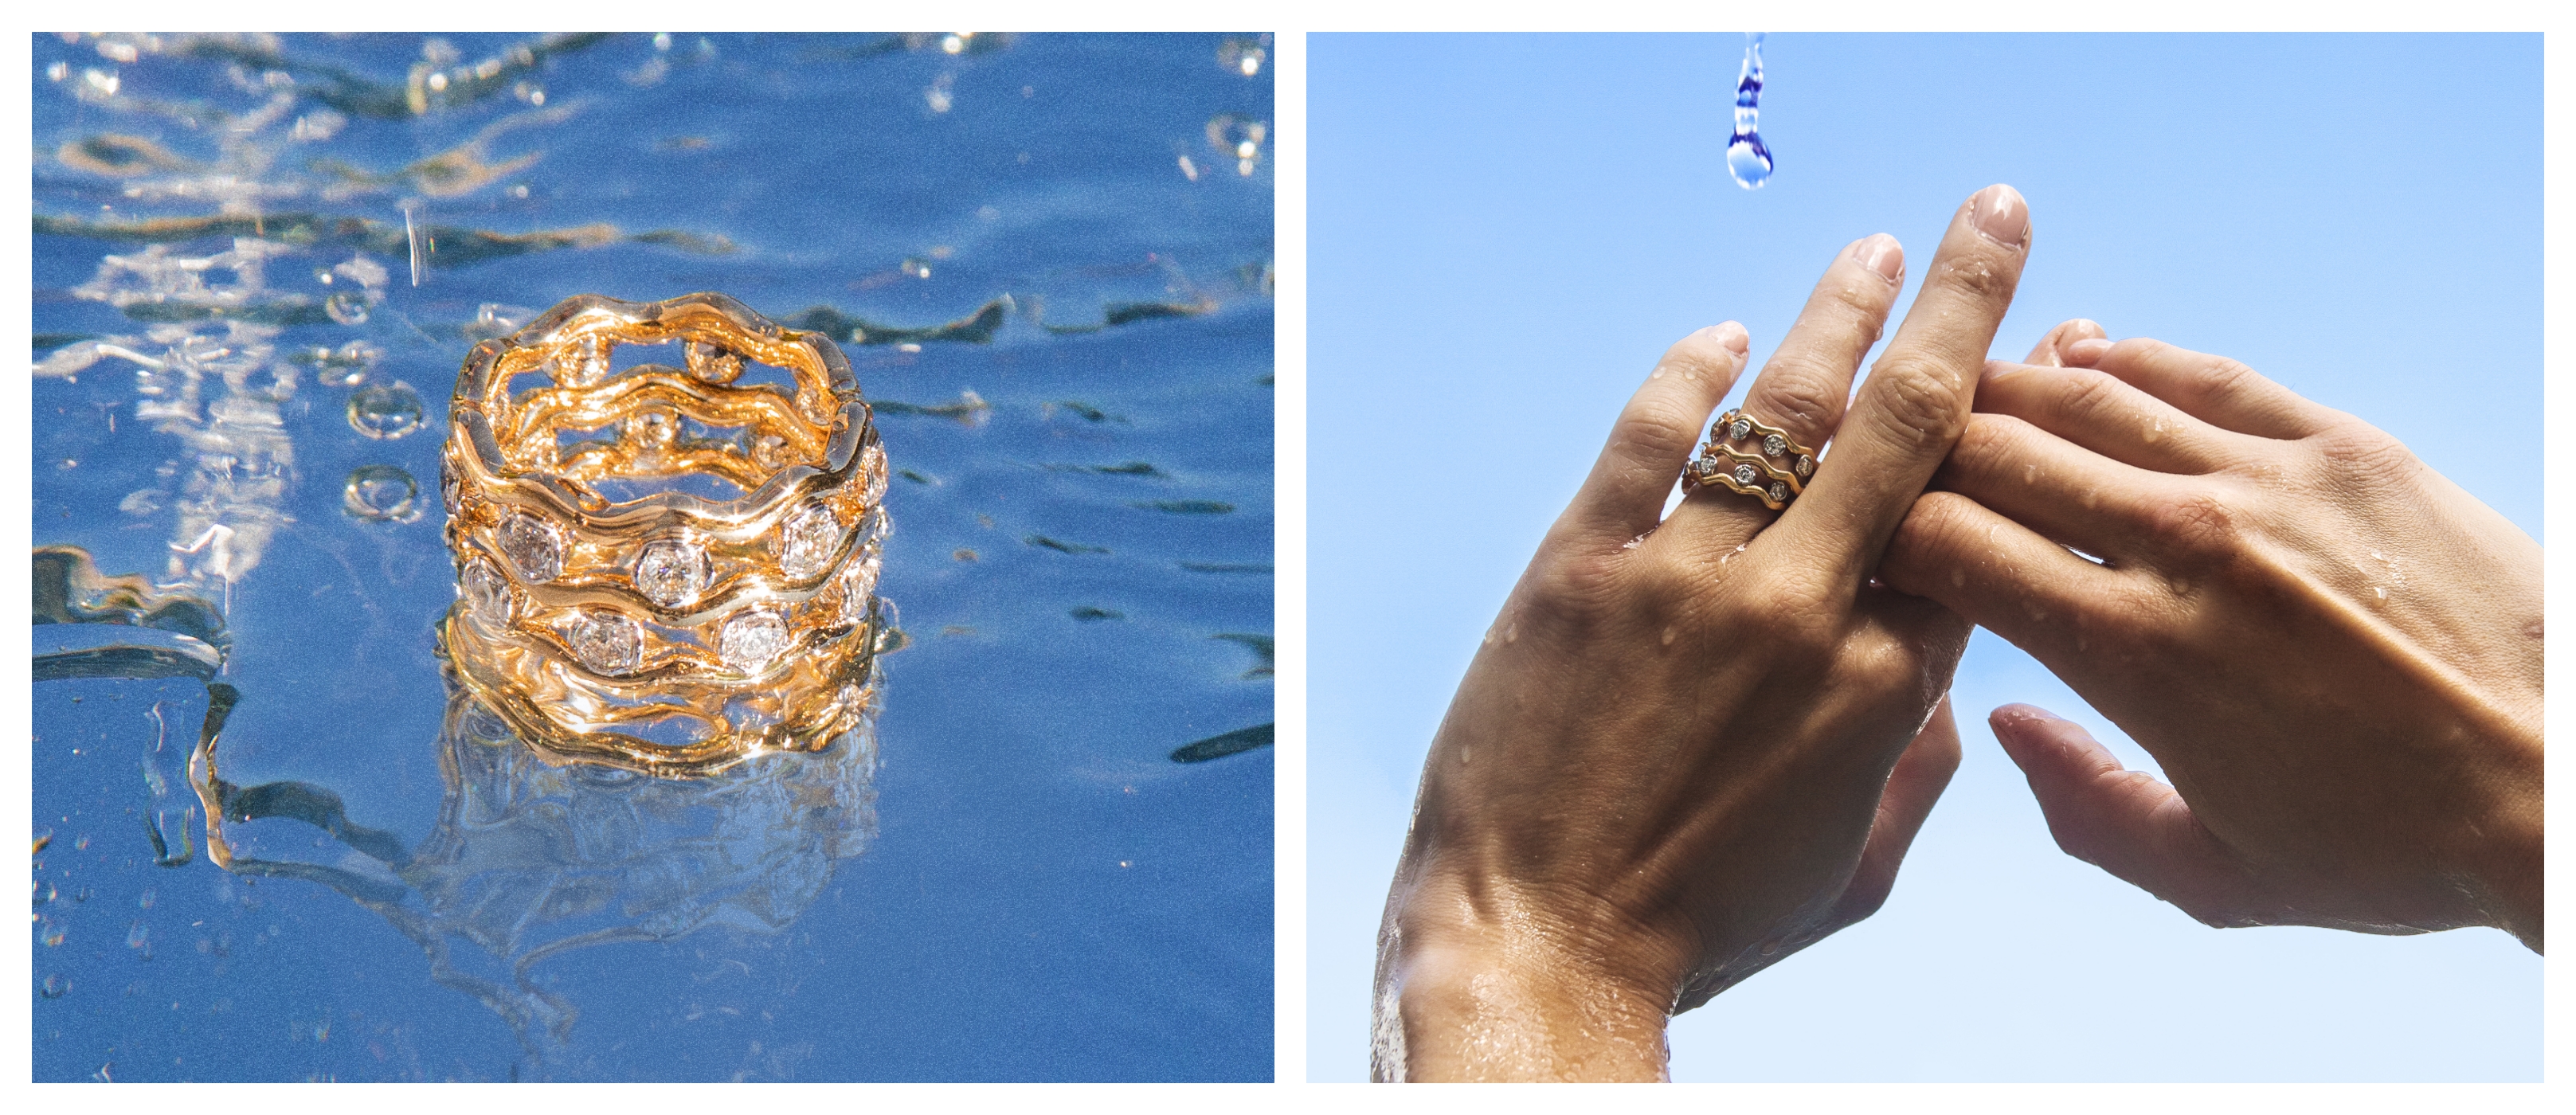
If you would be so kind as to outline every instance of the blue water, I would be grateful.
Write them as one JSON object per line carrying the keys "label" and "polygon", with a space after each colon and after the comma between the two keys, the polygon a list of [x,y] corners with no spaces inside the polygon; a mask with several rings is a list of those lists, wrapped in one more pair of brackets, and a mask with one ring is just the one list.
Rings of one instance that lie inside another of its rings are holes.
{"label": "blue water", "polygon": [[[558,43],[491,35],[35,40],[35,537],[219,610],[231,653],[217,677],[46,679],[34,689],[34,1076],[38,1079],[1268,1079],[1272,1063],[1272,764],[1268,747],[1177,748],[1272,721],[1271,81],[1260,36],[625,36]],[[896,469],[881,598],[898,609],[906,645],[883,658],[877,768],[802,758],[702,784],[624,779],[536,764],[443,684],[430,629],[456,597],[435,494],[447,399],[468,344],[578,292],[650,300],[717,289],[777,318],[842,336]],[[189,758],[219,692],[239,696],[220,730],[220,778],[304,804],[222,826],[236,859],[286,867],[233,873],[213,865]],[[40,626],[36,651],[167,637],[131,627]]]}
{"label": "blue water", "polygon": [[1733,116],[1733,129],[1726,152],[1726,161],[1730,174],[1741,187],[1748,190],[1757,189],[1766,183],[1774,168],[1772,155],[1758,133],[1760,96],[1764,82],[1760,50],[1764,34],[1756,32],[1749,34],[1740,74]]}

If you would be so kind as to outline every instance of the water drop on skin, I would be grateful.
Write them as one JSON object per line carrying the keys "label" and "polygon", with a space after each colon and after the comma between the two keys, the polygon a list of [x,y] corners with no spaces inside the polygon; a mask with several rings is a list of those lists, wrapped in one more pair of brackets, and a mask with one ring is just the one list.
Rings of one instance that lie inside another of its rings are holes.
{"label": "water drop on skin", "polygon": [[1760,189],[1774,170],[1773,158],[1758,133],[1759,99],[1763,84],[1760,49],[1764,36],[1760,31],[1749,34],[1737,92],[1733,132],[1726,154],[1729,173],[1746,190]]}

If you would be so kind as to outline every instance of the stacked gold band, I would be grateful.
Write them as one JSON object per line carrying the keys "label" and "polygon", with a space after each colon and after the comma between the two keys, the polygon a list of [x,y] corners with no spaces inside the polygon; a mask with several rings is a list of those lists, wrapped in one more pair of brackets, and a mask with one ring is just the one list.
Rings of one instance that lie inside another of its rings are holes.
{"label": "stacked gold band", "polygon": [[[1781,510],[1801,494],[1817,468],[1816,452],[1796,442],[1784,429],[1761,422],[1737,410],[1728,410],[1712,424],[1706,444],[1684,470],[1683,483],[1686,492],[1704,486],[1720,487],[1761,500],[1769,509]],[[1736,443],[1742,443],[1752,448],[1739,448]]]}
{"label": "stacked gold band", "polygon": [[[444,626],[443,647],[468,685],[548,757],[677,776],[707,774],[765,750],[820,750],[864,720],[883,620],[875,592],[885,532],[886,458],[847,360],[826,335],[784,329],[722,294],[699,294],[643,305],[586,294],[563,302],[513,336],[479,343],[466,359],[453,400],[442,487],[461,597]],[[611,367],[615,347],[677,342],[686,366]],[[747,362],[783,370],[792,383],[740,383]],[[513,394],[512,379],[534,372],[553,382]]]}

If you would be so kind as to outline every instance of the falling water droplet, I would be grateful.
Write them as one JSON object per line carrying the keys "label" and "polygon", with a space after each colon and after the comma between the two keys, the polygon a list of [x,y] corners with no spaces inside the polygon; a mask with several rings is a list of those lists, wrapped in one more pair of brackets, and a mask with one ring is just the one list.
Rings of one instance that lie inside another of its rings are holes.
{"label": "falling water droplet", "polygon": [[352,394],[347,410],[348,421],[357,432],[372,439],[383,440],[399,438],[418,428],[422,418],[422,401],[417,392],[406,383],[398,381],[389,385],[380,384],[363,387]]}
{"label": "falling water droplet", "polygon": [[1738,85],[1732,136],[1726,154],[1729,173],[1746,190],[1759,189],[1773,172],[1773,158],[1758,133],[1759,98],[1764,83],[1760,51],[1764,33],[1748,33],[1748,41]]}

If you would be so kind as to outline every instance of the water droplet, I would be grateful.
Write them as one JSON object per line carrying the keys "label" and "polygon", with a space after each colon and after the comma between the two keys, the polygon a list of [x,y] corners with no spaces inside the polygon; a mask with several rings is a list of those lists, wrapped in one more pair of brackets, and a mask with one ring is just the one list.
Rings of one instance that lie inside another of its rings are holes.
{"label": "water droplet", "polygon": [[407,471],[394,465],[362,465],[349,473],[344,486],[344,511],[350,516],[370,521],[401,523],[415,521],[419,516],[417,482]]}
{"label": "water droplet", "polygon": [[379,384],[362,387],[352,394],[347,410],[348,420],[352,428],[364,436],[379,440],[397,439],[415,431],[421,424],[424,406],[418,393],[406,383],[398,381],[390,385]]}
{"label": "water droplet", "polygon": [[361,325],[369,319],[369,308],[367,300],[362,294],[351,292],[332,294],[325,302],[324,307],[326,313],[334,322],[349,326]]}
{"label": "water droplet", "polygon": [[1760,50],[1764,35],[1760,31],[1749,34],[1737,92],[1733,132],[1726,153],[1729,173],[1746,190],[1759,189],[1773,173],[1773,158],[1758,133],[1759,99],[1763,84]]}

